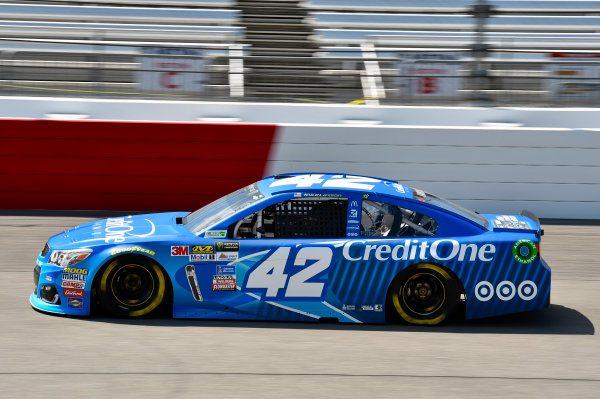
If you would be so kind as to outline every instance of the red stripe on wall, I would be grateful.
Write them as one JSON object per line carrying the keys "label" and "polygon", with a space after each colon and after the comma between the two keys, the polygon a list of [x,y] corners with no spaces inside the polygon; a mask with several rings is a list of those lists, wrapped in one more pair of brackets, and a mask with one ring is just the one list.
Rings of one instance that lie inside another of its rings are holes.
{"label": "red stripe on wall", "polygon": [[147,211],[193,210],[219,197],[262,178],[277,125],[129,122],[30,120],[0,119],[0,209],[116,210]]}

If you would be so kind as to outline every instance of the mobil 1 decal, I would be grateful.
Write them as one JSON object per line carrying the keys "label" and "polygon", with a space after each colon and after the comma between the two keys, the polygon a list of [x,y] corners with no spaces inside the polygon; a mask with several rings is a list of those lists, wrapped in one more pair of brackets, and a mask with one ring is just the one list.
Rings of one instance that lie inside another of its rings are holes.
{"label": "mobil 1 decal", "polygon": [[327,275],[334,261],[335,252],[332,246],[301,246],[299,247],[280,247],[271,251],[258,263],[248,270],[244,279],[242,290],[247,292],[260,293],[262,300],[322,300],[327,292],[328,282]]}

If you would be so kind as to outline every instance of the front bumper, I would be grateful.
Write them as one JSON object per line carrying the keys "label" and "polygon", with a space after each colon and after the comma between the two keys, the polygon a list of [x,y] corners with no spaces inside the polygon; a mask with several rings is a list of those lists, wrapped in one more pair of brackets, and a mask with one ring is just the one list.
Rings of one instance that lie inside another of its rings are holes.
{"label": "front bumper", "polygon": [[[34,283],[35,287],[30,296],[30,303],[33,308],[45,312],[68,315],[85,316],[90,314],[90,310],[91,284],[86,282],[84,289],[70,289],[62,286],[63,270],[62,268],[44,262],[41,256],[37,260],[34,272]],[[44,289],[53,293],[51,296],[41,294]],[[53,294],[56,293],[57,297]]]}

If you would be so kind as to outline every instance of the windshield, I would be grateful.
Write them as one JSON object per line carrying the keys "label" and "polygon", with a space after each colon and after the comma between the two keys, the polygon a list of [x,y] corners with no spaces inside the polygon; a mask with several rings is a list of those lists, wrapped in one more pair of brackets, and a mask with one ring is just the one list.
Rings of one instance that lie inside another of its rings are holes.
{"label": "windshield", "polygon": [[221,220],[230,216],[239,210],[245,208],[264,197],[258,188],[256,184],[251,184],[217,200],[184,217],[183,224],[191,231],[195,234],[199,234],[204,230]]}
{"label": "windshield", "polygon": [[487,219],[479,214],[476,213],[450,201],[445,199],[423,191],[419,189],[411,188],[413,192],[413,198],[417,200],[422,201],[459,215],[481,226],[486,229],[488,229],[489,224]]}

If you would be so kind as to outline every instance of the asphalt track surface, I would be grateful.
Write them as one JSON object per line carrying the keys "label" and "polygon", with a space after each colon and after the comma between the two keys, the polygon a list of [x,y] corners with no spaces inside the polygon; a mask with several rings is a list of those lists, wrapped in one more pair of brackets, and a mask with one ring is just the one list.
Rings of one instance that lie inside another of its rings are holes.
{"label": "asphalt track surface", "polygon": [[237,397],[278,398],[301,397],[414,398],[483,397],[600,398],[600,341],[596,332],[600,326],[600,225],[546,225],[541,250],[553,271],[551,306],[546,310],[428,328],[393,325],[357,325],[181,320],[164,319],[129,321],[106,318],[68,318],[39,313],[30,307],[28,297],[33,288],[32,273],[35,258],[49,236],[92,218],[56,216],[0,216],[0,338],[0,398],[222,398]]}

